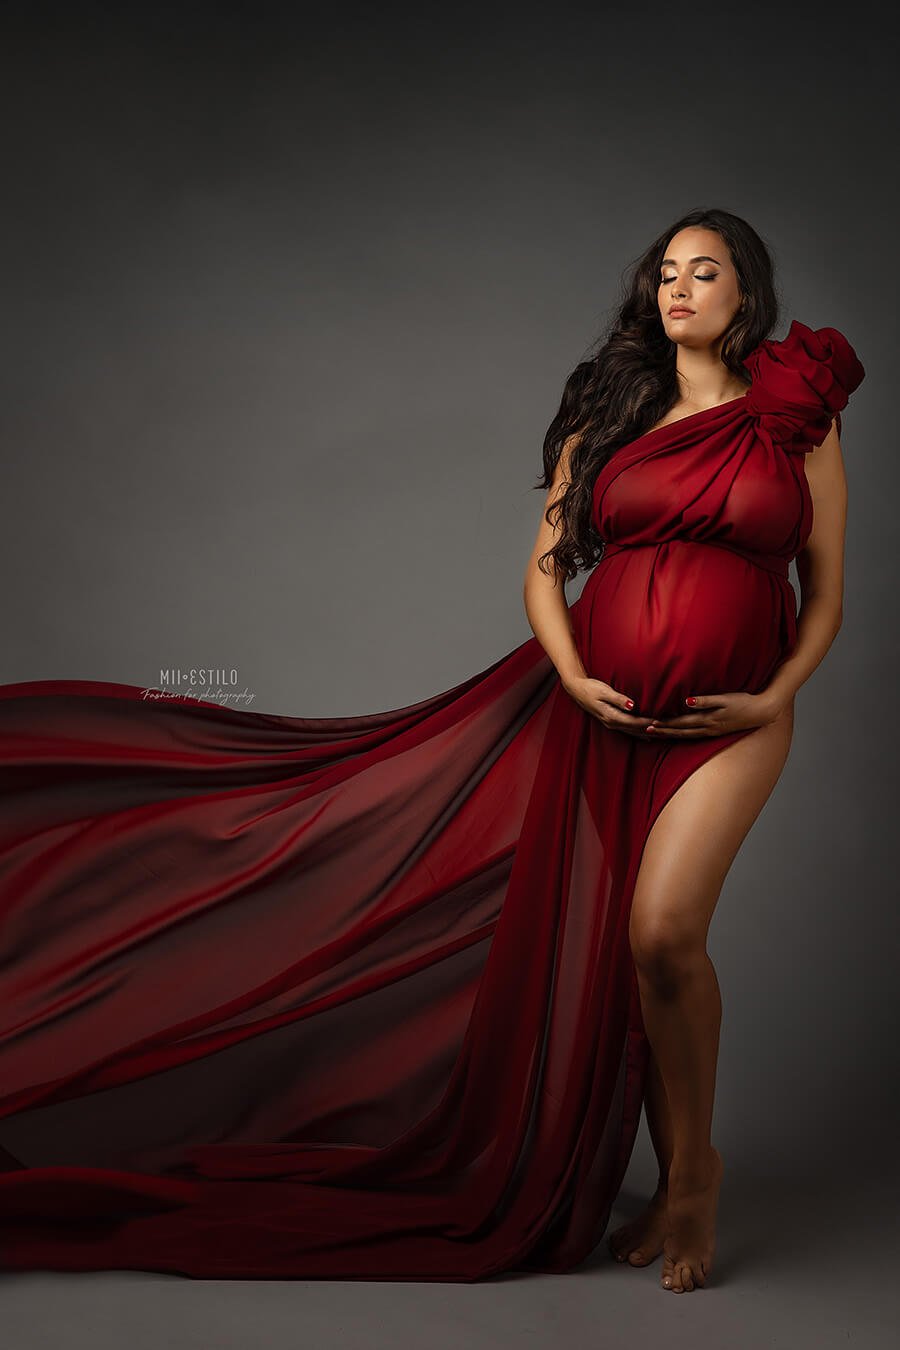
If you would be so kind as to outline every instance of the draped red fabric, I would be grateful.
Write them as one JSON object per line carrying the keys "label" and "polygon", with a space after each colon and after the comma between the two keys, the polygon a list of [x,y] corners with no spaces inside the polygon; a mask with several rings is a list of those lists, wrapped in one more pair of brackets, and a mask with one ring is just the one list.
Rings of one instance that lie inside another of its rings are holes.
{"label": "draped red fabric", "polygon": [[[215,703],[146,700],[135,686],[57,679],[0,686],[0,1266],[9,1269],[145,1269],[202,1277],[291,1277],[474,1281],[504,1270],[571,1271],[602,1239],[633,1148],[648,1056],[628,938],[629,905],[644,843],[661,808],[700,765],[745,732],[656,743],[604,729],[569,697],[535,637],[460,685],[407,708],[357,717],[306,719],[232,710]],[[575,639],[588,671],[634,697],[639,713],[679,714],[687,694],[761,689],[796,642],[796,602],[787,567],[811,533],[812,507],[802,454],[821,442],[865,373],[849,342],[835,329],[812,330],[794,320],[784,341],[763,341],[746,362],[753,381],[745,395],[646,433],[615,453],[596,478],[595,519],[607,548],[571,609]]]}

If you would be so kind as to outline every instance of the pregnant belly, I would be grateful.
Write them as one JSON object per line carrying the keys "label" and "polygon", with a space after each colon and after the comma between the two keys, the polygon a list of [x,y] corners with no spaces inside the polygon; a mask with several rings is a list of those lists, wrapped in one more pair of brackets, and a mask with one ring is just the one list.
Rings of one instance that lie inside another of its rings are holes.
{"label": "pregnant belly", "polygon": [[688,712],[685,696],[761,690],[797,640],[794,592],[789,582],[730,549],[683,540],[627,548],[599,562],[572,610],[576,643],[587,672],[633,699],[638,714],[666,717]]}

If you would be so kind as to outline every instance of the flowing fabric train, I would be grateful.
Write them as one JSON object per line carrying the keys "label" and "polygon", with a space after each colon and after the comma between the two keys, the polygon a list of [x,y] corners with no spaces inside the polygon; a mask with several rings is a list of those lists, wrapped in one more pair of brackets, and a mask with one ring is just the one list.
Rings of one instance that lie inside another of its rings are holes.
{"label": "flowing fabric train", "polygon": [[[357,717],[305,719],[236,711],[211,703],[145,700],[135,686],[56,679],[0,687],[0,1266],[8,1269],[149,1269],[197,1276],[477,1280],[505,1270],[570,1271],[600,1243],[631,1154],[641,1109],[648,1052],[628,936],[630,902],[646,839],[662,807],[701,764],[747,732],[657,744],[609,731],[574,703],[534,637],[455,688],[405,708]],[[843,334],[793,323],[784,342],[764,342],[748,357],[749,393],[640,436],[603,466],[595,488],[595,521],[609,546],[571,609],[574,637],[588,669],[661,716],[683,711],[686,694],[762,688],[797,640],[796,606],[787,566],[809,537],[813,511],[802,456],[821,442],[865,372]]]}

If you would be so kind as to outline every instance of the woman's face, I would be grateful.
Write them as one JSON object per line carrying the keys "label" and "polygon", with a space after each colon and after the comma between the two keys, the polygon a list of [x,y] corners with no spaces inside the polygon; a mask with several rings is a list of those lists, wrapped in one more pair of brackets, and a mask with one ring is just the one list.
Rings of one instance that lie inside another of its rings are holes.
{"label": "woman's face", "polygon": [[[665,332],[672,341],[688,347],[705,347],[716,343],[728,327],[738,309],[741,299],[737,275],[722,237],[710,229],[690,227],[677,232],[669,242],[660,269],[658,303]],[[681,315],[669,313],[673,305],[683,305],[689,313]]]}

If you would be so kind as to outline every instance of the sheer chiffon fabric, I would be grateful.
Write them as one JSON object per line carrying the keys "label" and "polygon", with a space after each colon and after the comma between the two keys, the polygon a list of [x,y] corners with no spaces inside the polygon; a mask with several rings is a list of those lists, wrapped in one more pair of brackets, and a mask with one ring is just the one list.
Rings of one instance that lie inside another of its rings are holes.
{"label": "sheer chiffon fabric", "polygon": [[[214,703],[147,701],[133,685],[55,679],[0,686],[0,1264],[5,1269],[147,1269],[192,1276],[473,1281],[507,1270],[565,1272],[583,1263],[602,1239],[634,1145],[649,1057],[628,938],[629,907],[645,841],[662,807],[698,767],[742,734],[654,743],[610,731],[575,705],[535,637],[455,688],[403,709],[355,717],[307,719],[231,710]],[[608,546],[571,609],[575,639],[588,671],[631,695],[640,713],[679,714],[687,694],[761,690],[796,642],[796,605],[787,567],[809,538],[813,512],[802,455],[823,440],[865,373],[848,340],[834,328],[812,330],[794,320],[784,341],[763,341],[746,362],[753,382],[742,397],[648,432],[617,452],[596,479],[595,521]]]}

